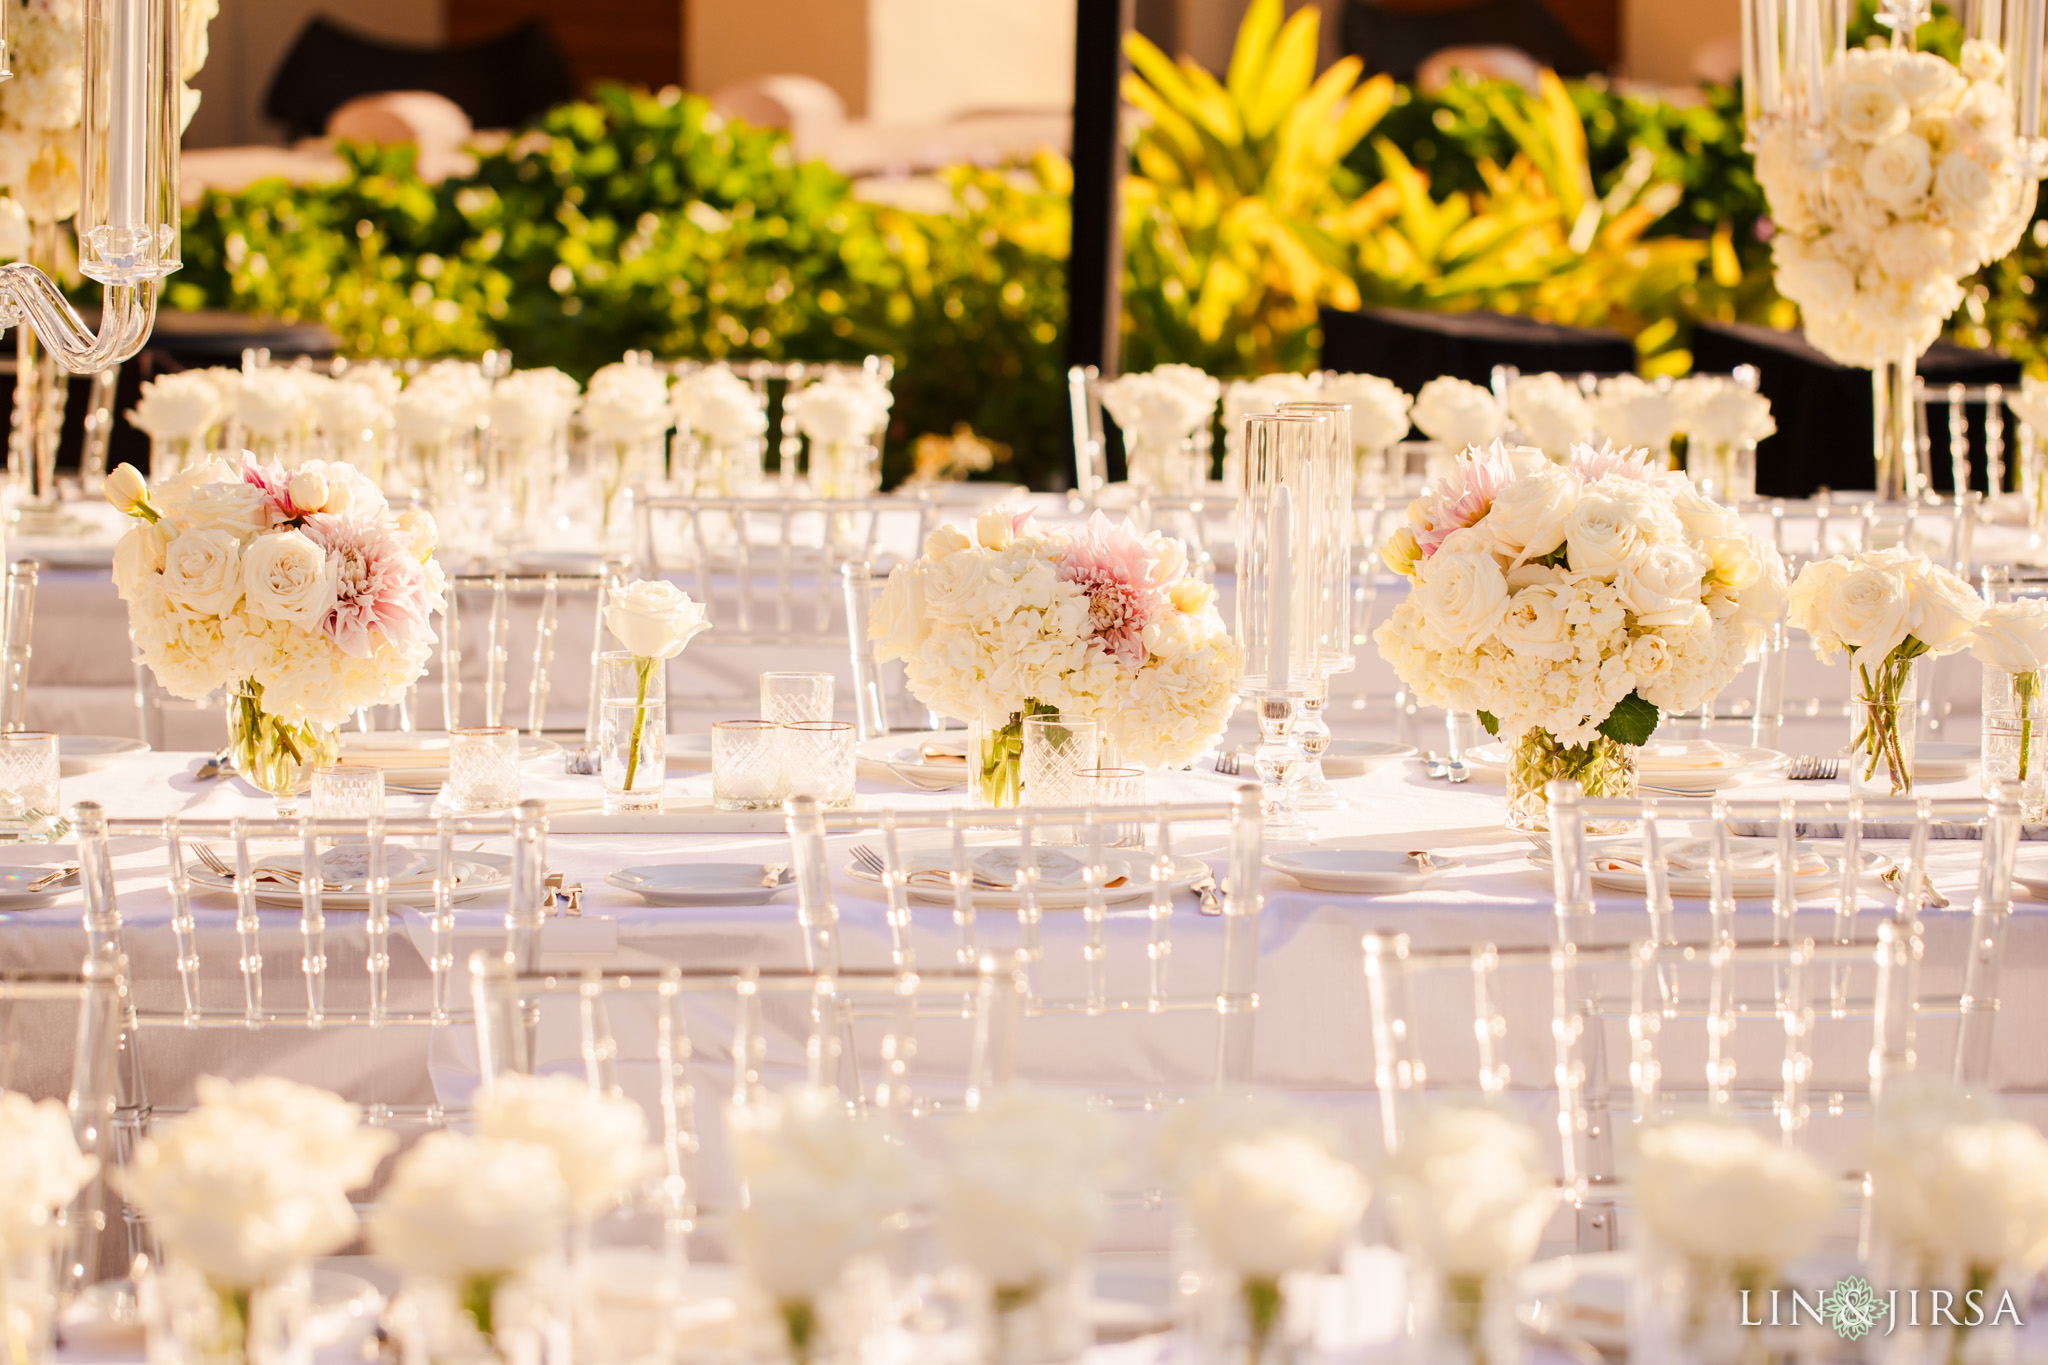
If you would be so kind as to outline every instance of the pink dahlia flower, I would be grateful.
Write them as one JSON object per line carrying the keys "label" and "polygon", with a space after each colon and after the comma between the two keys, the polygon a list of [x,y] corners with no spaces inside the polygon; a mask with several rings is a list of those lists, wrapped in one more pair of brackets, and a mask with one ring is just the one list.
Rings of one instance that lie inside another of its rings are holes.
{"label": "pink dahlia flower", "polygon": [[1474,448],[1457,457],[1453,470],[1412,506],[1408,516],[1425,558],[1433,554],[1453,532],[1474,525],[1486,516],[1496,495],[1519,474],[1506,447],[1496,439],[1488,449]]}
{"label": "pink dahlia flower", "polygon": [[1615,449],[1611,443],[1603,442],[1599,447],[1583,444],[1574,447],[1568,466],[1588,483],[1602,477],[1612,477],[1642,482],[1676,491],[1688,487],[1689,483],[1684,473],[1658,468],[1647,450]]}
{"label": "pink dahlia flower", "polygon": [[270,517],[273,527],[294,520],[299,514],[290,495],[291,476],[278,462],[258,463],[253,456],[245,453],[242,460],[242,480],[264,491],[270,510]]}
{"label": "pink dahlia flower", "polygon": [[371,658],[381,638],[403,649],[416,648],[431,639],[431,605],[425,568],[403,539],[384,526],[343,515],[317,514],[307,517],[301,530],[326,551],[336,573],[337,602],[323,623],[324,630],[342,652],[356,658]]}
{"label": "pink dahlia flower", "polygon": [[1179,574],[1166,571],[1157,553],[1136,532],[1128,520],[1111,523],[1098,510],[1081,533],[1069,540],[1060,557],[1059,577],[1080,587],[1089,598],[1089,628],[1093,642],[1123,665],[1135,667],[1144,663],[1148,655],[1143,640],[1144,628],[1170,606],[1166,594]]}

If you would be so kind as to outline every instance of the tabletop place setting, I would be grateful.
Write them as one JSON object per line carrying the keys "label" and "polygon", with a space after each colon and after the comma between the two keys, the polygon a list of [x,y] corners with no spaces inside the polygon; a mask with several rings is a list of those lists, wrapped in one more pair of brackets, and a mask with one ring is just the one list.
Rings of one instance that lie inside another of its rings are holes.
{"label": "tabletop place setting", "polygon": [[[2048,383],[1977,378],[1941,335],[2031,336],[1993,282],[2039,258],[2048,1],[1740,0],[1742,84],[1667,139],[1595,123],[1555,74],[1400,86],[1361,55],[1321,64],[1317,8],[1252,0],[1227,71],[1082,19],[1075,43],[1122,43],[1121,87],[1074,69],[1072,161],[945,172],[943,213],[887,177],[828,176],[722,102],[620,91],[463,146],[472,166],[412,207],[470,225],[431,265],[351,206],[348,262],[292,255],[292,186],[219,250],[196,235],[257,189],[180,196],[178,166],[212,0],[0,5],[2,158],[0,325],[17,329],[14,436],[0,510],[0,1365],[2018,1365],[2048,1345]],[[326,269],[341,345],[303,356],[266,323],[220,365],[167,351],[198,260],[240,288]],[[1664,292],[1785,328],[1855,403],[1815,423],[1809,372],[1719,359],[1710,319],[1607,336],[1575,324]],[[1652,232],[1687,194],[1664,164],[1714,128],[1755,211]],[[1053,194],[1076,312],[1105,318],[1111,350],[1032,319],[1037,200]],[[1804,449],[1869,416],[1871,489],[1817,488]],[[1103,100],[1129,118],[1104,241],[1083,127]],[[561,238],[541,322],[579,347],[534,355],[522,241]],[[608,316],[590,289],[616,274],[619,302],[662,282],[659,345]],[[1061,402],[1055,465],[1012,401],[1050,374]],[[351,148],[347,163],[408,205],[398,153]],[[458,278],[499,303],[399,326]],[[1074,363],[982,364],[1005,328]],[[51,275],[61,264],[104,289],[89,327]],[[868,293],[925,340],[914,354],[873,333]],[[1441,308],[1436,346],[1361,347]],[[1406,120],[1444,134],[1425,158],[1370,130]],[[972,391],[976,426],[930,428],[933,399]],[[76,473],[56,455],[66,401],[86,407]],[[809,238],[838,243],[830,270],[791,269]],[[1085,299],[1100,247],[1124,292]],[[940,286],[968,247],[1003,266]],[[761,108],[807,88],[763,77]]]}

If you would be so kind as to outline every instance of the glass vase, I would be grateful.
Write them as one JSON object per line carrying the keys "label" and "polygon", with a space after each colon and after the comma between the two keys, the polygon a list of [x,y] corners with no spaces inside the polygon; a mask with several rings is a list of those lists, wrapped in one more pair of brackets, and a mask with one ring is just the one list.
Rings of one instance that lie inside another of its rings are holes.
{"label": "glass vase", "polygon": [[600,766],[605,792],[606,813],[660,809],[665,773],[666,704],[665,659],[639,658],[626,651],[605,652],[601,661]]}
{"label": "glass vase", "polygon": [[204,459],[206,443],[203,436],[176,438],[152,437],[148,481],[153,486],[160,485],[187,467]]}
{"label": "glass vase", "polygon": [[814,443],[811,456],[811,479],[816,496],[829,499],[867,497],[879,488],[879,450],[868,442],[836,441]]}
{"label": "glass vase", "polygon": [[229,750],[236,772],[274,798],[276,816],[288,818],[298,815],[299,796],[310,788],[313,770],[335,763],[340,752],[336,727],[283,721],[263,710],[261,685],[251,681],[238,685],[228,703]]}
{"label": "glass vase", "polygon": [[1410,1260],[1411,1319],[1416,1358],[1437,1365],[1521,1365],[1529,1359],[1528,1343],[1516,1315],[1517,1298],[1512,1277],[1445,1273],[1426,1263]]}
{"label": "glass vase", "polygon": [[1286,1278],[1251,1277],[1213,1271],[1205,1276],[1192,1327],[1195,1365],[1292,1365],[1312,1355],[1307,1315],[1290,1312]]}
{"label": "glass vase", "polygon": [[[1587,744],[1562,745],[1547,730],[1532,728],[1508,743],[1509,759],[1506,776],[1508,813],[1507,828],[1519,832],[1548,831],[1547,783],[1559,779],[1579,781],[1587,798],[1633,798],[1637,785],[1637,749],[1598,735]],[[1603,828],[1589,821],[1588,829]]]}
{"label": "glass vase", "polygon": [[1853,789],[1865,796],[1904,796],[1912,793],[1915,746],[1918,726],[1918,666],[1913,659],[1901,659],[1896,650],[1874,667],[1851,663],[1849,771]]}
{"label": "glass vase", "polygon": [[1638,1254],[1638,1269],[1630,1284],[1628,1360],[1666,1362],[1670,1365],[1771,1365],[1780,1360],[1810,1358],[1791,1350],[1797,1333],[1771,1325],[1772,1290],[1779,1288],[1780,1277],[1763,1266],[1711,1265],[1682,1257],[1660,1246],[1644,1246]]}
{"label": "glass vase", "polygon": [[981,1360],[993,1365],[1053,1365],[1080,1360],[1092,1344],[1092,1325],[1089,1318],[1090,1286],[1085,1267],[1077,1266],[1070,1271],[1029,1286],[990,1285],[982,1331]]}
{"label": "glass vase", "polygon": [[1984,671],[1982,714],[1981,763],[1982,792],[1989,798],[1998,782],[2012,782],[2020,787],[2023,819],[2034,823],[2048,818],[2048,737],[2048,710],[2044,710],[2042,684],[2048,669],[2016,672],[1987,666]]}
{"label": "glass vase", "polygon": [[1023,711],[1010,713],[1002,725],[993,725],[977,720],[969,724],[968,751],[970,766],[970,795],[977,805],[988,808],[1007,809],[1021,805],[1023,783],[1022,760],[1024,743],[1023,722],[1026,716],[1039,715],[1057,717],[1058,710],[1027,699]]}
{"label": "glass vase", "polygon": [[567,1335],[557,1330],[546,1296],[525,1281],[508,1274],[477,1276],[458,1281],[420,1276],[408,1277],[387,1315],[386,1328],[398,1347],[398,1358],[406,1365],[538,1365],[554,1356],[549,1340]]}
{"label": "glass vase", "polygon": [[138,1283],[138,1306],[146,1334],[148,1365],[298,1365],[312,1358],[305,1330],[311,1309],[310,1274],[302,1266],[254,1288],[216,1283],[194,1268],[171,1261],[155,1268]]}
{"label": "glass vase", "polygon": [[1174,441],[1155,441],[1133,433],[1127,443],[1127,479],[1130,484],[1144,491],[1167,495],[1184,495],[1200,492],[1205,470],[1201,468],[1203,461],[1191,436]]}

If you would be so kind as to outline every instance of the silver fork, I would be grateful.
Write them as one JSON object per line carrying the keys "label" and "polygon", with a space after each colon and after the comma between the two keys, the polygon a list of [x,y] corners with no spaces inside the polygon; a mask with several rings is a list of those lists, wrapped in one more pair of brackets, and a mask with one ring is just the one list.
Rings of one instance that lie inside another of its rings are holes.
{"label": "silver fork", "polygon": [[[234,868],[227,864],[211,846],[196,843],[190,846],[200,861],[207,869],[224,878],[234,878],[236,874]],[[294,870],[286,868],[265,867],[254,874],[258,880],[267,879],[281,882],[296,883],[301,879],[301,874]]]}
{"label": "silver fork", "polygon": [[1204,875],[1189,886],[1189,890],[1195,892],[1200,898],[1199,911],[1202,915],[1215,917],[1223,915],[1223,907],[1217,889],[1217,883],[1213,868],[1205,868]]}
{"label": "silver fork", "polygon": [[[851,854],[855,863],[862,869],[879,880],[886,880],[887,868],[883,859],[869,846],[862,845],[853,847]],[[990,878],[978,873],[970,873],[970,880],[973,887],[985,890],[1008,891],[1016,889],[1009,884]],[[930,876],[943,878],[950,877],[949,873],[934,869]]]}
{"label": "silver fork", "polygon": [[1240,754],[1234,751],[1219,753],[1215,762],[1214,769],[1219,775],[1234,776],[1239,775],[1242,761]]}
{"label": "silver fork", "polygon": [[1800,781],[1813,780],[1834,780],[1840,773],[1840,759],[1811,755],[1803,755],[1794,759],[1787,771],[1788,780]]}

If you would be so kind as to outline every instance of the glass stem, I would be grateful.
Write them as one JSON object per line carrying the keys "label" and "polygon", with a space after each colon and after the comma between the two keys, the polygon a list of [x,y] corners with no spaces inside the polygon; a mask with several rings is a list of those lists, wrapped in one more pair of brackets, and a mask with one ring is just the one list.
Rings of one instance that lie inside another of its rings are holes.
{"label": "glass stem", "polygon": [[2030,760],[2032,717],[2032,705],[2038,685],[2039,672],[2025,671],[2014,675],[2014,691],[2019,704],[2020,722],[2020,733],[2017,776],[2023,787],[2030,775]]}
{"label": "glass stem", "polygon": [[646,699],[654,658],[635,657],[635,665],[638,681],[635,716],[631,737],[625,782],[625,789],[628,794],[634,790],[636,774],[646,717]]}

